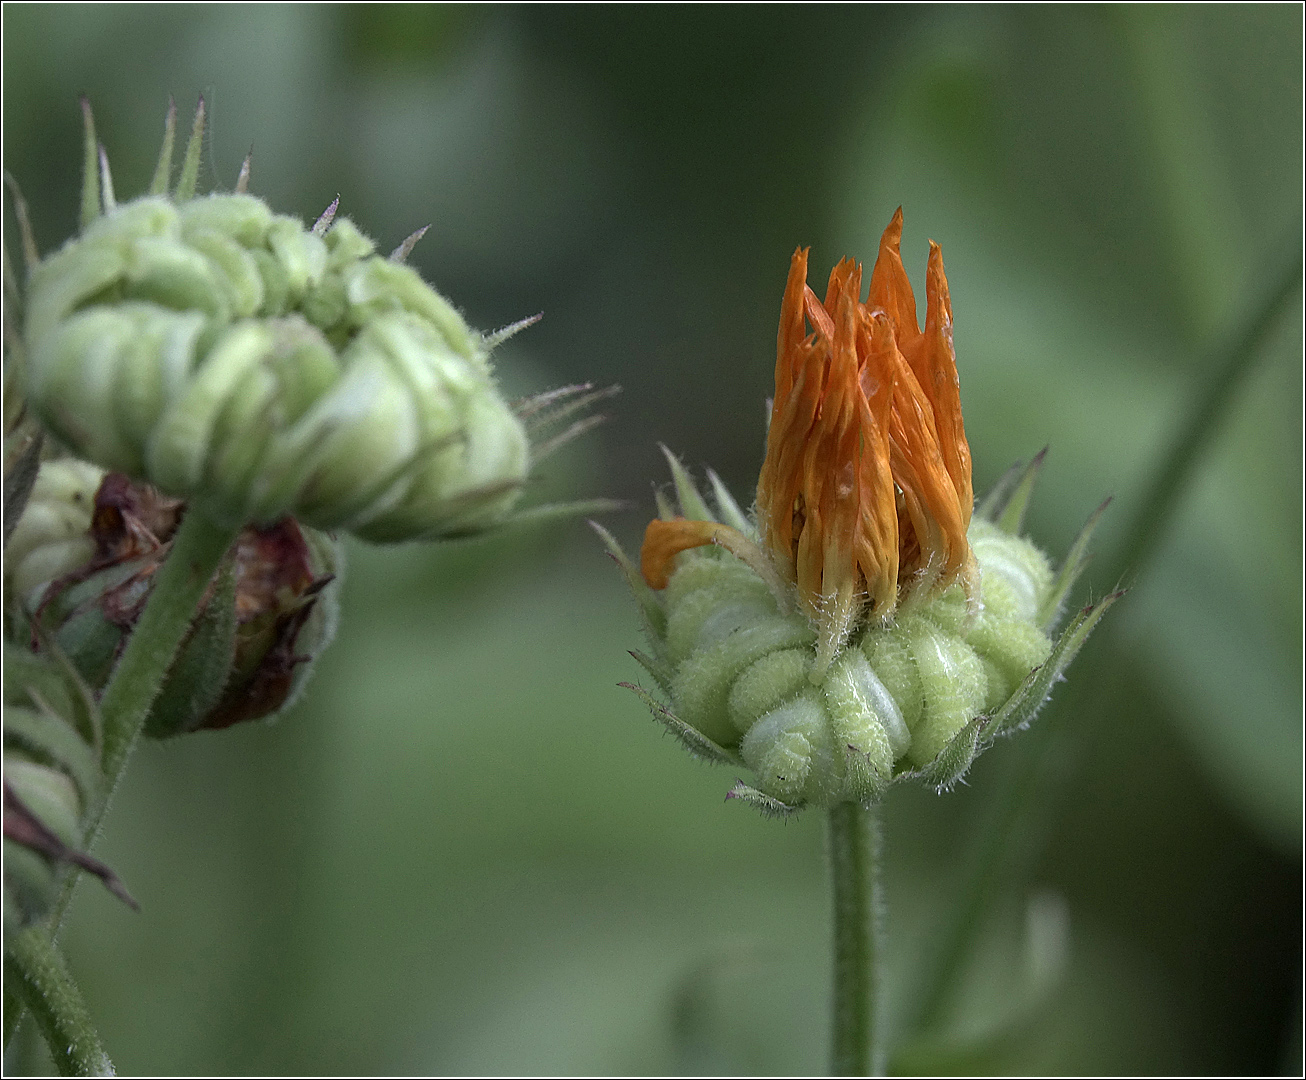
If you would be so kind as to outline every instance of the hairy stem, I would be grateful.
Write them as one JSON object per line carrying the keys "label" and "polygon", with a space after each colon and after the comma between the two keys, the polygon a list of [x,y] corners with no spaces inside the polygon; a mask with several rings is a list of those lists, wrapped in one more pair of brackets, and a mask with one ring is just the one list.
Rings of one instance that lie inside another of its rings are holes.
{"label": "hairy stem", "polygon": [[220,562],[240,530],[215,524],[193,507],[187,511],[174,538],[171,551],[159,571],[149,599],[102,696],[103,736],[102,766],[111,791],[117,783],[172,662],[190,626],[200,602]]}
{"label": "hairy stem", "polygon": [[5,944],[4,971],[7,997],[11,987],[31,1010],[60,1074],[66,1076],[114,1076],[113,1065],[101,1044],[79,990],[45,927],[29,928],[7,937]]}
{"label": "hairy stem", "polygon": [[850,802],[832,808],[829,815],[829,843],[833,890],[834,947],[834,979],[831,1074],[838,1076],[876,1076],[885,1075],[880,1002],[880,972],[883,956],[883,923],[880,879],[881,839],[878,811]]}
{"label": "hairy stem", "polygon": [[[83,838],[88,849],[97,835],[110,802],[166,674],[185,637],[209,583],[240,529],[216,524],[193,506],[184,516],[168,556],[157,573],[152,592],[99,703],[103,726],[102,767],[106,781],[104,798],[92,814]],[[42,937],[53,956],[53,940],[71,900],[79,874],[70,873],[48,924],[28,929],[15,938]],[[22,1017],[19,1009],[6,1009],[4,1037],[7,1044]],[[42,984],[33,984],[39,988],[23,995],[29,1005]],[[50,1032],[42,1021],[42,1030],[49,1040]],[[51,1050],[58,1058],[59,1049],[51,1042]]]}

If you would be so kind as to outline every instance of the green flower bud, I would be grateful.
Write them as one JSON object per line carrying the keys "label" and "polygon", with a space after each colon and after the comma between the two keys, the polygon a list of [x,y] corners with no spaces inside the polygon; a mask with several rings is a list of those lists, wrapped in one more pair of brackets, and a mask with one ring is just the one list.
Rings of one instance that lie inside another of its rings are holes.
{"label": "green flower bud", "polygon": [[86,564],[94,554],[95,544],[90,533],[95,494],[105,473],[97,466],[72,458],[61,458],[41,463],[27,501],[5,549],[5,578],[6,594],[30,603],[33,592],[39,587]]}
{"label": "green flower bud", "polygon": [[[335,541],[288,518],[263,528],[249,527],[241,531],[179,650],[144,726],[147,734],[162,737],[276,715],[294,701],[335,631],[338,589],[328,587],[339,572],[340,556]],[[152,591],[155,571],[166,554],[184,509],[180,504],[115,472],[102,480],[81,536],[89,553],[80,565],[64,568],[58,576],[32,585],[27,604],[41,630],[96,690],[103,688]],[[31,636],[20,622],[20,636]],[[41,504],[29,503],[29,514]]]}
{"label": "green flower bud", "polygon": [[74,865],[98,875],[116,895],[135,906],[115,875],[106,866],[79,850],[93,809],[103,800],[103,781],[96,750],[100,720],[89,690],[67,663],[52,655],[38,656],[6,642],[3,693],[5,712],[3,756],[4,792],[4,918],[6,934],[43,917],[52,907],[68,869]]}
{"label": "green flower bud", "polygon": [[25,393],[40,420],[78,456],[150,483],[223,522],[269,524],[289,515],[319,529],[345,529],[377,542],[459,535],[483,530],[508,518],[536,458],[521,416],[501,398],[490,363],[491,348],[504,336],[485,337],[468,327],[456,309],[402,262],[407,245],[387,260],[352,223],[329,212],[312,229],[243,192],[194,198],[189,161],[197,155],[201,116],[178,190],[167,195],[168,144],[151,194],[119,206],[107,185],[83,196],[91,211],[80,234],[35,266],[27,283]]}
{"label": "green flower bud", "polygon": [[[977,571],[976,577],[908,591],[891,620],[869,620],[856,627],[827,665],[822,663],[819,620],[803,617],[793,590],[769,574],[757,531],[714,476],[718,506],[711,511],[679,463],[672,459],[681,512],[700,519],[686,522],[664,506],[665,528],[712,535],[709,547],[675,544],[667,557],[656,521],[646,541],[642,576],[606,533],[601,532],[640,601],[652,655],[635,654],[670,700],[665,709],[640,690],[656,715],[698,755],[749,768],[757,786],[739,785],[730,793],[776,813],[804,806],[877,801],[898,780],[917,779],[942,789],[962,776],[976,755],[995,738],[1027,724],[1114,595],[1079,614],[1055,643],[1049,634],[1062,600],[1084,562],[1084,550],[1096,513],[1059,572],[1054,572],[1045,555],[1018,533],[1020,513],[1010,514],[1012,494],[982,503],[967,532]],[[1042,456],[1025,473],[1025,484],[1014,486],[1022,508]],[[967,589],[977,579],[979,596],[968,596]],[[660,567],[670,559],[664,582]]]}
{"label": "green flower bud", "polygon": [[824,302],[807,284],[808,250],[794,252],[783,299],[767,447],[752,515],[746,515],[714,474],[715,509],[668,451],[679,507],[659,495],[660,517],[647,526],[638,573],[610,536],[600,531],[637,595],[652,655],[635,654],[670,700],[670,708],[631,686],[695,755],[752,769],[758,786],[739,784],[729,793],[773,813],[878,801],[893,782],[916,778],[941,790],[955,782],[993,738],[1026,725],[1115,595],[1079,613],[1054,645],[1049,633],[1078,572],[1097,511],[1056,575],[1043,554],[1018,533],[1043,454],[1012,472],[976,507],[973,496],[970,453],[962,420],[949,290],[938,245],[930,243],[924,330],[900,255],[901,208],[886,228],[864,302],[861,266],[845,258],[832,270]]}

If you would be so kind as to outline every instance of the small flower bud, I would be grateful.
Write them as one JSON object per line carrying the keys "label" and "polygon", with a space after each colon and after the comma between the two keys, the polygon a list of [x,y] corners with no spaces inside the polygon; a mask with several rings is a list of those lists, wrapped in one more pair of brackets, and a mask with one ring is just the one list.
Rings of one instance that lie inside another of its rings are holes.
{"label": "small flower bud", "polygon": [[795,254],[782,308],[772,420],[753,518],[745,515],[714,475],[715,509],[669,453],[677,497],[647,528],[638,572],[609,536],[602,533],[640,602],[652,656],[635,654],[671,701],[667,709],[639,690],[654,712],[696,755],[749,767],[758,786],[737,785],[730,793],[770,812],[878,801],[892,783],[915,778],[942,790],[956,781],[992,739],[1027,725],[1115,594],[1078,614],[1054,644],[1050,629],[1079,570],[1095,514],[1060,571],[1017,532],[1042,456],[973,510],[969,451],[961,420],[948,289],[938,245],[931,245],[925,330],[917,325],[915,303],[898,252],[900,211],[886,231],[865,303],[860,298],[861,268],[847,259],[834,268],[824,303],[806,285],[806,251]]}
{"label": "small flower bud", "polygon": [[531,444],[521,420],[499,394],[488,358],[493,341],[470,329],[455,308],[408,266],[376,255],[374,244],[345,218],[326,217],[311,229],[244,192],[194,198],[188,181],[173,196],[157,192],[92,214],[80,234],[35,266],[29,281],[24,328],[26,394],[41,421],[78,456],[144,481],[224,522],[268,525],[290,515],[316,528],[348,530],[378,542],[460,535],[496,525],[510,513],[531,470]]}
{"label": "small flower bud", "polygon": [[41,463],[27,502],[5,549],[6,594],[12,598],[28,600],[35,589],[87,563],[96,549],[90,531],[95,495],[105,472],[96,466],[73,458],[60,458]]}
{"label": "small flower bud", "polygon": [[[338,574],[338,545],[319,532],[301,529],[292,518],[268,526],[243,530],[208,593],[151,709],[144,731],[158,738],[201,729],[215,729],[276,714],[292,703],[334,632],[337,590],[327,587]],[[83,563],[33,587],[28,594],[36,625],[62,650],[93,689],[103,688],[150,594],[156,569],[165,557],[185,507],[146,486],[132,484],[124,474],[110,473],[101,482],[82,538],[90,553]]]}
{"label": "small flower bud", "polygon": [[73,865],[97,874],[118,897],[135,906],[112,870],[80,850],[90,814],[103,797],[103,782],[95,747],[100,723],[89,691],[68,665],[51,656],[38,656],[6,642],[4,662],[4,919],[6,934],[43,917],[53,905],[65,874]]}

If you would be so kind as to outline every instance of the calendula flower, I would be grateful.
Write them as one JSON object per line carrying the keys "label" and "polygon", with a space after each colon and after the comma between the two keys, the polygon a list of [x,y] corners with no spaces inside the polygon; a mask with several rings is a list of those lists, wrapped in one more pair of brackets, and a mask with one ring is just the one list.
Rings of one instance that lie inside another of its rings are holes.
{"label": "calendula flower", "polygon": [[[918,326],[915,299],[899,253],[903,214],[899,208],[883,235],[866,302],[861,301],[862,266],[845,258],[832,271],[823,303],[807,284],[808,249],[794,252],[781,311],[773,405],[766,457],[758,484],[757,511],[761,537],[778,571],[794,584],[804,611],[819,624],[823,647],[830,658],[864,609],[886,623],[898,604],[900,586],[925,585],[936,590],[960,578],[975,597],[974,559],[967,538],[973,502],[970,454],[964,431],[952,335],[952,312],[940,248],[930,243],[925,331]],[[671,558],[680,542],[721,542],[719,538],[654,521],[646,540],[646,575],[663,576],[659,561]]]}
{"label": "calendula flower", "polygon": [[1042,455],[1015,471],[976,509],[955,357],[950,296],[939,246],[930,242],[923,330],[900,254],[901,209],[885,231],[864,301],[862,267],[847,258],[834,266],[823,301],[807,284],[808,250],[794,252],[783,298],[768,441],[753,513],[746,515],[712,474],[716,510],[711,509],[679,462],[670,456],[679,507],[668,504],[646,530],[638,572],[604,533],[641,602],[653,655],[636,654],[672,701],[670,710],[639,690],[660,718],[698,754],[751,767],[760,784],[732,792],[776,811],[808,803],[874,802],[898,778],[917,777],[942,788],[953,782],[993,737],[1026,724],[1113,597],[1081,612],[1055,645],[1048,633],[1082,564],[1091,520],[1059,572],[1017,532]]}

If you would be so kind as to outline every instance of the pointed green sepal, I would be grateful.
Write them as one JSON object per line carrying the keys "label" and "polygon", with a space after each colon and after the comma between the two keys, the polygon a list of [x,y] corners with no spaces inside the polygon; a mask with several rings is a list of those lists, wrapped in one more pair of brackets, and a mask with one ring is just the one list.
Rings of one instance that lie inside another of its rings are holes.
{"label": "pointed green sepal", "polygon": [[1044,664],[1030,672],[1022,684],[995,715],[992,724],[985,733],[986,744],[1001,736],[1026,727],[1047,699],[1052,689],[1106,611],[1124,594],[1124,590],[1119,590],[1106,596],[1096,603],[1082,609],[1068,625],[1056,643]]}
{"label": "pointed green sepal", "polygon": [[756,789],[739,780],[726,794],[726,800],[738,800],[757,809],[765,816],[773,818],[787,818],[794,815],[803,808],[801,804],[795,805],[787,804]]}
{"label": "pointed green sepal", "polygon": [[661,689],[670,695],[673,672],[669,665],[659,661],[638,650],[628,650],[629,654],[657,681]]}
{"label": "pointed green sepal", "polygon": [[[537,399],[528,400],[518,412],[518,416],[524,421],[529,421],[528,425],[532,432],[558,424],[604,400],[621,392],[620,386],[614,385],[594,390],[592,384],[579,384],[542,395]],[[538,321],[542,317],[537,315],[519,321],[485,337],[487,347],[494,348],[526,327]],[[584,422],[592,424],[597,422],[597,417],[589,417]],[[532,408],[533,400],[539,400],[539,405]],[[558,441],[556,436],[548,442]],[[576,436],[568,436],[564,442]]]}
{"label": "pointed green sepal", "polygon": [[719,519],[747,536],[754,537],[753,525],[714,470],[708,469],[707,474],[713,489],[714,497],[718,507]]}
{"label": "pointed green sepal", "polygon": [[1016,535],[1023,524],[1024,515],[1035,483],[1048,451],[1046,446],[1027,464],[1018,461],[1008,469],[978,503],[975,510],[975,515],[991,522],[1012,535]]}
{"label": "pointed green sepal", "polygon": [[101,205],[99,183],[98,141],[96,135],[91,107],[88,98],[82,97],[81,102],[84,126],[84,153],[80,217],[81,228],[85,229],[101,215]]}
{"label": "pointed green sepal", "polygon": [[602,498],[543,504],[510,513],[501,522],[502,527],[525,525],[534,525],[546,522],[571,519],[589,514],[612,513],[628,509],[630,504],[617,500]]}
{"label": "pointed green sepal", "polygon": [[1046,446],[1034,456],[1019,477],[1008,500],[994,519],[996,525],[1011,535],[1018,536],[1023,528],[1024,519],[1035,484],[1044,464],[1048,449]]}
{"label": "pointed green sepal", "polygon": [[692,756],[709,763],[742,765],[740,759],[732,752],[722,747],[693,727],[680,720],[650,694],[636,685],[624,682],[617,684],[635,693],[651,711],[655,719],[664,725],[668,731],[676,737]]}
{"label": "pointed green sepal", "polygon": [[710,521],[716,520],[699,491],[688,471],[674,454],[663,444],[661,448],[668,461],[679,502],[681,515],[691,520]]}
{"label": "pointed green sepal", "polygon": [[1090,516],[1073,543],[1057,573],[1051,588],[1040,607],[1037,618],[1039,624],[1045,631],[1055,624],[1066,596],[1091,559],[1087,549],[1093,532],[1112,499],[1108,497]]}
{"label": "pointed green sepal", "polygon": [[205,103],[202,95],[199,99],[190,137],[187,146],[174,197],[177,202],[187,201],[194,196],[197,186],[205,122]]}
{"label": "pointed green sepal", "polygon": [[845,772],[843,780],[843,788],[847,801],[855,801],[867,807],[879,803],[887,792],[892,781],[877,767],[870,753],[849,743],[845,747]]}
{"label": "pointed green sepal", "polygon": [[655,501],[658,512],[659,518],[664,521],[673,519],[678,516],[677,511],[675,507],[664,491],[659,488],[654,493]]}
{"label": "pointed green sepal", "polygon": [[[26,506],[39,472],[43,435],[38,431],[18,453],[12,465],[7,461],[9,454],[5,454],[7,470],[3,482],[4,543],[7,544]],[[24,437],[16,434],[14,438]]]}
{"label": "pointed green sepal", "polygon": [[981,736],[989,724],[989,718],[982,715],[972,719],[950,740],[933,760],[923,767],[909,773],[901,774],[901,778],[918,780],[942,793],[951,788],[965,775],[977,754]]}
{"label": "pointed green sepal", "polygon": [[102,745],[102,719],[95,693],[63,649],[58,646],[52,635],[39,626],[34,626],[37,640],[43,654],[49,657],[62,678],[64,690],[68,697],[69,707],[65,715],[79,733],[98,753]]}
{"label": "pointed green sepal", "polygon": [[9,190],[13,203],[15,217],[18,222],[25,269],[29,275],[41,259],[34,235],[27,205],[18,184],[6,170],[4,174],[4,181]]}
{"label": "pointed green sepal", "polygon": [[252,157],[252,148],[242,162],[233,191],[237,194],[247,194],[250,177]]}
{"label": "pointed green sepal", "polygon": [[36,704],[35,710],[14,706],[6,710],[4,721],[4,742],[7,747],[15,747],[34,762],[65,772],[77,787],[83,806],[95,805],[99,799],[104,785],[96,753],[81,737],[69,720],[57,713],[34,687],[26,687],[27,696]]}
{"label": "pointed green sepal", "polygon": [[170,96],[165,122],[164,138],[156,167],[149,189],[149,195],[159,196],[167,194],[171,173],[172,160],[176,131],[176,101]]}
{"label": "pointed green sepal", "polygon": [[652,641],[660,641],[666,632],[666,615],[663,606],[614,537],[603,527],[591,520],[589,523],[603,542],[609,554],[620,568],[636,600],[646,632]]}
{"label": "pointed green sepal", "polygon": [[197,730],[220,701],[232,671],[236,648],[237,617],[236,612],[236,576],[234,559],[227,558],[219,570],[215,592],[196,619],[188,638],[182,646],[151,708],[143,730],[151,738],[164,738]]}
{"label": "pointed green sepal", "polygon": [[89,686],[64,652],[40,626],[32,626],[40,652],[33,652],[11,642],[6,642],[4,650],[4,699],[7,704],[22,704],[25,696],[37,709],[46,707],[69,724],[81,739],[93,747],[99,748],[100,732],[100,717],[97,703]]}
{"label": "pointed green sepal", "polygon": [[107,214],[116,209],[116,200],[112,178],[106,150],[102,144],[98,147],[98,154],[101,188],[101,195],[103,210]]}

